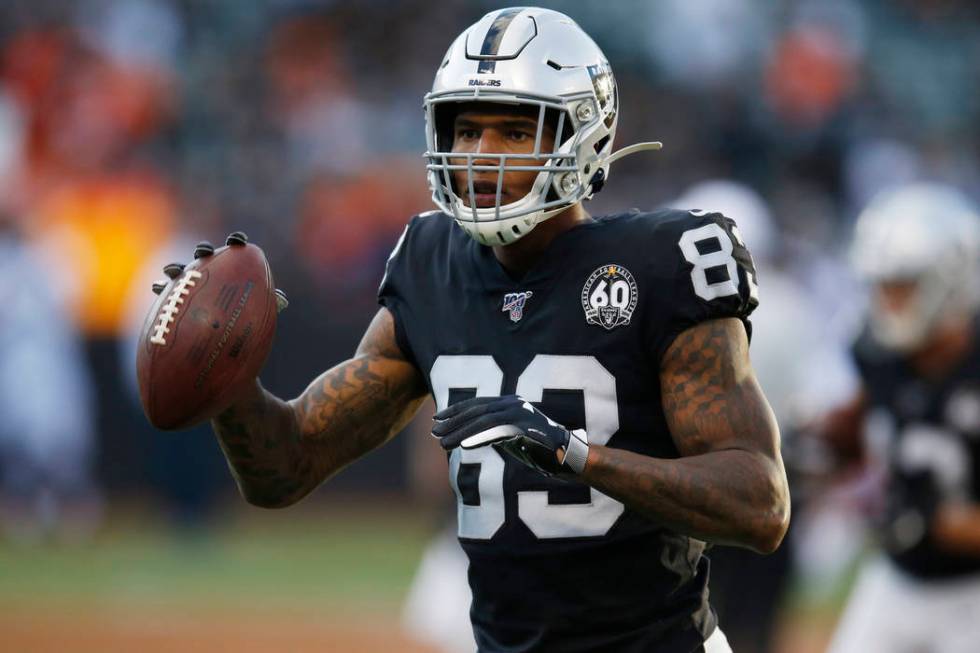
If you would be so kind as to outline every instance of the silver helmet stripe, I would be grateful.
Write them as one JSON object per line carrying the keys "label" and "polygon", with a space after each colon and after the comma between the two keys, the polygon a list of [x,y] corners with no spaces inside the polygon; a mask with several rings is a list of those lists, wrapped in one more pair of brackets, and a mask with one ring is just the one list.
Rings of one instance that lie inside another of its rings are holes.
{"label": "silver helmet stripe", "polygon": [[[498,52],[505,32],[515,17],[522,12],[525,8],[509,8],[501,11],[496,17],[488,30],[483,42],[480,53],[481,56],[495,56]],[[496,61],[492,59],[480,59],[476,73],[480,74],[494,73]]]}

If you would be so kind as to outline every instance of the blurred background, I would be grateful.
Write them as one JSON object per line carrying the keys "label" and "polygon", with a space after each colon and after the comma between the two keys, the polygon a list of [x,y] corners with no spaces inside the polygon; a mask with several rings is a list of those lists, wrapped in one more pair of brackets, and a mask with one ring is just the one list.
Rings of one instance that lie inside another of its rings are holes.
{"label": "blurred background", "polygon": [[[282,397],[296,396],[316,374],[351,354],[376,307],[375,292],[388,254],[409,216],[431,208],[424,177],[422,98],[451,39],[498,3],[471,1],[4,0],[0,10],[0,649],[14,651],[211,650],[427,651],[454,650],[420,626],[426,618],[403,606],[428,539],[439,534],[452,505],[443,462],[420,425],[340,475],[298,507],[266,513],[243,504],[208,427],[177,433],[156,433],[141,416],[135,384],[134,341],[164,263],[189,259],[195,242],[242,230],[266,250],[278,284],[290,297],[262,383]],[[616,73],[622,105],[617,143],[663,140],[663,152],[617,162],[609,185],[587,208],[594,214],[668,204],[731,209],[759,263],[762,297],[752,355],[781,422],[797,505],[793,533],[774,571],[772,636],[761,637],[757,651],[823,651],[865,541],[859,509],[863,478],[835,472],[793,435],[855,389],[845,350],[860,322],[862,298],[843,257],[854,218],[869,198],[886,187],[918,179],[949,182],[977,198],[980,186],[980,4],[966,0],[625,0],[605,2],[539,2],[568,13],[603,47]]]}

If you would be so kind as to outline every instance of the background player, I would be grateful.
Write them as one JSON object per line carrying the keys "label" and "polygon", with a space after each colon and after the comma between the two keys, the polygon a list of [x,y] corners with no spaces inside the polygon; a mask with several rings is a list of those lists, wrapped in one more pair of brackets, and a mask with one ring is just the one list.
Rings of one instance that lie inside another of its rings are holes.
{"label": "background player", "polygon": [[874,200],[858,219],[853,248],[854,264],[871,286],[871,303],[866,329],[853,350],[863,384],[862,393],[828,420],[827,434],[840,450],[858,454],[861,423],[866,424],[863,452],[869,465],[883,474],[887,484],[877,523],[882,552],[863,568],[830,650],[834,653],[923,651],[962,652],[975,650],[980,637],[980,481],[977,472],[980,425],[980,340],[978,334],[980,219],[968,200],[952,188],[921,183],[888,192]]}
{"label": "background player", "polygon": [[[717,179],[698,182],[670,204],[678,209],[696,207],[737,217],[739,230],[752,254],[758,276],[764,280],[764,300],[752,315],[753,332],[752,353],[753,368],[776,417],[791,491],[794,520],[778,552],[764,557],[740,547],[713,547],[708,553],[711,560],[711,601],[733,650],[743,653],[764,653],[776,649],[786,591],[790,585],[793,563],[794,528],[806,508],[801,502],[806,486],[799,482],[800,462],[813,460],[811,455],[801,452],[799,433],[814,415],[821,415],[850,396],[844,384],[834,381],[850,371],[842,348],[828,332],[827,311],[817,305],[811,293],[795,278],[784,254],[783,236],[763,197],[749,187],[732,180]],[[753,587],[753,600],[745,600],[745,587]]]}
{"label": "background player", "polygon": [[434,431],[450,454],[451,482],[458,496],[459,534],[469,556],[474,602],[471,614],[480,650],[721,650],[728,650],[707,603],[707,566],[702,539],[771,551],[778,546],[788,522],[788,500],[775,423],[748,363],[748,315],[757,303],[754,270],[733,223],[720,215],[672,211],[590,218],[580,204],[602,186],[612,161],[647,144],[612,154],[618,103],[615,81],[602,53],[574,22],[557,12],[532,8],[494,11],[463,33],[450,48],[426,102],[430,186],[442,211],[413,218],[389,262],[380,293],[382,305],[353,358],[324,373],[298,398],[285,403],[257,384],[213,424],[245,498],[258,505],[280,507],[293,503],[352,460],[389,440],[413,414],[430,388],[440,411]]}

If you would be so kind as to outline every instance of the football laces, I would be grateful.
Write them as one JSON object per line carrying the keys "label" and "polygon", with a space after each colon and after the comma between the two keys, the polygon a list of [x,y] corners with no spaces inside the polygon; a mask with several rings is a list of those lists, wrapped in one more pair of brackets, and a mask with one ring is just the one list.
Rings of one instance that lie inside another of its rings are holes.
{"label": "football laces", "polygon": [[158,345],[167,345],[166,334],[170,333],[170,327],[186,297],[190,292],[190,288],[196,285],[196,280],[204,275],[196,270],[187,270],[177,282],[161,309],[152,336],[149,340],[150,343]]}

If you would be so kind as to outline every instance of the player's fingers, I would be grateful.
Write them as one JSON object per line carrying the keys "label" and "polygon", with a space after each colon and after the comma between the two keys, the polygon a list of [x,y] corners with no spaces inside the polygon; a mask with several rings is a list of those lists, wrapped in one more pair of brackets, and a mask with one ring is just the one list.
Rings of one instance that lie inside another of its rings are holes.
{"label": "player's fingers", "polygon": [[523,436],[523,432],[518,428],[509,424],[503,424],[483,431],[470,436],[461,441],[460,446],[464,449],[470,449],[514,439]]}
{"label": "player's fingers", "polygon": [[193,256],[196,260],[204,257],[213,255],[215,248],[209,241],[201,241],[196,245]]}
{"label": "player's fingers", "polygon": [[[461,429],[475,420],[485,416],[506,412],[510,413],[513,406],[508,402],[503,402],[498,397],[496,401],[477,403],[444,420],[434,419],[432,433],[434,437],[440,438],[454,431]],[[514,422],[513,418],[509,417],[499,423]]]}
{"label": "player's fingers", "polygon": [[[457,422],[455,428],[446,429],[443,424],[437,424],[433,429],[433,436],[438,438],[442,447],[447,450],[453,449],[460,445],[463,441],[470,437],[491,429],[497,426],[513,424],[513,415],[505,409],[484,414],[464,422]],[[437,433],[436,427],[442,427]]]}
{"label": "player's fingers", "polygon": [[476,397],[457,402],[440,411],[433,416],[433,419],[438,422],[444,421],[452,418],[475,407],[485,406],[500,401],[500,397],[493,396],[485,397]]}
{"label": "player's fingers", "polygon": [[230,234],[226,239],[226,245],[231,246],[243,246],[247,244],[248,240],[248,236],[243,232],[239,231],[235,231]]}
{"label": "player's fingers", "polygon": [[280,313],[288,307],[289,303],[288,299],[284,291],[280,289],[276,288],[274,291],[276,300],[277,309],[277,313]]}
{"label": "player's fingers", "polygon": [[182,263],[178,263],[174,262],[176,263],[171,263],[164,266],[163,271],[170,279],[174,279],[180,276],[186,266]]}

